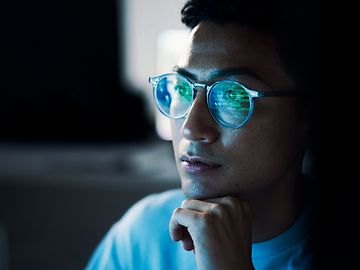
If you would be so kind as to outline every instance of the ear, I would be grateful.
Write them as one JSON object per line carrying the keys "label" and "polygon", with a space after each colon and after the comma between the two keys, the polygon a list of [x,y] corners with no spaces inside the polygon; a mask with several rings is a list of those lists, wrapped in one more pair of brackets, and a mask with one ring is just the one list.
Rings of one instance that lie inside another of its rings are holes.
{"label": "ear", "polygon": [[297,101],[297,106],[299,118],[298,117],[299,125],[299,138],[302,143],[305,152],[305,150],[311,145],[312,141],[314,123],[312,108],[311,104],[308,102],[312,102],[304,98],[299,98],[301,99]]}

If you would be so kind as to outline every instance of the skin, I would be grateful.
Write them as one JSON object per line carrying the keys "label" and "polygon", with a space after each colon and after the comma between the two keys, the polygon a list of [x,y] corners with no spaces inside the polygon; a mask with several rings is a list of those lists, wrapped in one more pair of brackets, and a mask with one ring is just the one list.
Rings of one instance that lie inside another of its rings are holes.
{"label": "skin", "polygon": [[[169,224],[170,234],[174,241],[181,241],[185,250],[194,250],[198,269],[253,269],[251,258],[251,243],[267,240],[279,234],[291,226],[298,216],[303,206],[301,182],[301,166],[306,139],[306,125],[296,104],[296,97],[259,98],[255,100],[255,108],[252,117],[247,124],[238,129],[225,128],[217,124],[212,118],[207,108],[205,91],[199,91],[188,114],[184,119],[171,119],[173,148],[181,180],[182,189],[187,198],[179,208],[175,209]],[[286,71],[279,57],[277,41],[270,35],[244,26],[227,24],[219,25],[209,22],[202,22],[191,31],[188,45],[176,66],[189,72],[192,81],[209,84],[222,79],[229,79],[241,82],[249,88],[267,91],[279,91],[293,89],[295,84],[291,77]],[[187,171],[181,159],[181,155],[198,156],[220,165],[215,169],[195,174]],[[234,74],[221,77],[213,76],[217,71],[238,66],[249,68],[257,74],[259,78],[246,74]]]}

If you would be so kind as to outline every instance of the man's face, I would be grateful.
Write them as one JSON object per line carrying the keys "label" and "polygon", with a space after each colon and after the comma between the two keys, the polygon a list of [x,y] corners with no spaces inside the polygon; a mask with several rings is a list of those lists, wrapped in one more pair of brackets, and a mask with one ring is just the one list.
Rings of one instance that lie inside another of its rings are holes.
{"label": "man's face", "polygon": [[[200,199],[232,195],[247,197],[256,195],[274,186],[290,172],[294,167],[298,168],[303,146],[302,134],[296,102],[296,97],[267,97],[256,99],[252,117],[244,126],[238,129],[234,129],[223,127],[216,123],[211,116],[206,105],[206,91],[199,91],[188,114],[184,119],[171,119],[173,146],[176,160],[181,179],[182,189],[187,197]],[[192,31],[188,45],[178,63],[179,73],[184,73],[194,82],[205,83],[210,85],[216,81],[226,79],[239,81],[250,89],[268,91],[275,91],[288,90],[294,88],[294,83],[283,67],[278,54],[276,41],[269,35],[245,27],[232,25],[218,25],[208,22],[202,22]],[[216,75],[227,68],[240,68],[252,71],[243,74],[237,72],[223,76]]]}

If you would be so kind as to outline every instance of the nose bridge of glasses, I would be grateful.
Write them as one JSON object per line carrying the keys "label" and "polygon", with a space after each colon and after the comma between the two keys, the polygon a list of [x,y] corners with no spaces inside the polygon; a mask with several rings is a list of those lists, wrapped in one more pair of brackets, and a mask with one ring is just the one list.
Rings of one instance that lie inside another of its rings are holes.
{"label": "nose bridge of glasses", "polygon": [[206,84],[198,83],[193,83],[194,88],[201,88],[206,89],[207,87],[207,85]]}
{"label": "nose bridge of glasses", "polygon": [[207,84],[201,83],[193,83],[193,88],[195,96],[196,96],[197,91],[201,90],[205,90],[207,91],[209,90],[209,86]]}

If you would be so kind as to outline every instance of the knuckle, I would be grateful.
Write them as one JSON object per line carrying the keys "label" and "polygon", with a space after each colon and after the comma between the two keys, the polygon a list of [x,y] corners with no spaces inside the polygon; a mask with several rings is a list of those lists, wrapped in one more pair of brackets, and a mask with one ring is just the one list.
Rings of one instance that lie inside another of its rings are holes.
{"label": "knuckle", "polygon": [[209,212],[208,212],[204,214],[202,219],[203,225],[208,226],[208,225],[213,223],[215,219],[215,215],[213,213]]}
{"label": "knuckle", "polygon": [[182,201],[181,206],[182,208],[186,207],[187,203],[188,205],[189,200],[187,199],[186,199]]}
{"label": "knuckle", "polygon": [[238,205],[238,199],[234,198],[236,197],[228,196],[227,199],[230,205],[234,206]]}
{"label": "knuckle", "polygon": [[217,213],[215,214],[220,214],[224,212],[225,211],[225,207],[223,205],[219,204],[214,204],[211,208],[212,212]]}
{"label": "knuckle", "polygon": [[181,214],[182,208],[175,208],[173,212],[173,215],[178,215],[180,212]]}

